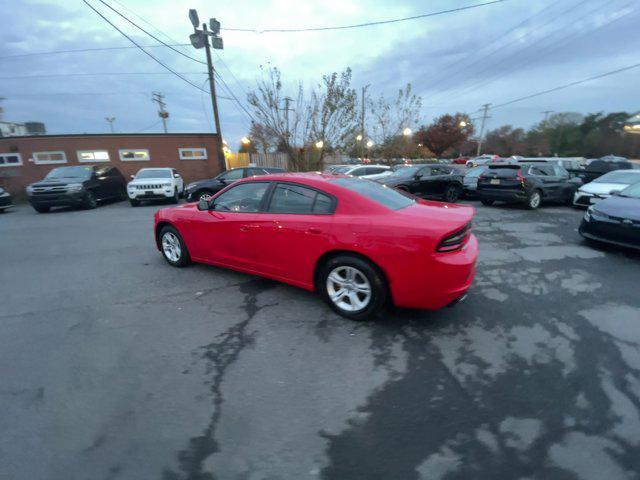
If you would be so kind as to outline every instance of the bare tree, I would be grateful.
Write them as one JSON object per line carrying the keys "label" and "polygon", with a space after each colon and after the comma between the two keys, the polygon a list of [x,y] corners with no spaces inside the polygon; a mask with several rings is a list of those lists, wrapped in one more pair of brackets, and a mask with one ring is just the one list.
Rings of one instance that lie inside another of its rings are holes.
{"label": "bare tree", "polygon": [[285,97],[281,72],[276,68],[269,68],[258,82],[256,90],[248,94],[248,102],[253,109],[258,122],[266,132],[274,138],[279,149],[287,153],[291,165],[296,171],[321,166],[325,151],[338,150],[344,148],[345,140],[355,130],[357,93],[350,87],[351,77],[351,70],[324,76],[322,82],[306,96],[302,84],[297,85],[295,98]]}
{"label": "bare tree", "polygon": [[368,124],[372,126],[368,135],[377,145],[381,146],[380,153],[387,159],[402,153],[397,149],[404,146],[404,141],[394,140],[400,136],[405,128],[415,129],[419,125],[422,100],[420,96],[414,94],[410,82],[404,88],[399,90],[394,100],[389,102],[383,94],[376,100],[368,100],[369,119]]}
{"label": "bare tree", "polygon": [[277,143],[277,137],[272,134],[265,126],[259,123],[252,122],[252,124],[249,133],[249,137],[257,150],[261,151],[263,153],[267,153],[276,147]]}

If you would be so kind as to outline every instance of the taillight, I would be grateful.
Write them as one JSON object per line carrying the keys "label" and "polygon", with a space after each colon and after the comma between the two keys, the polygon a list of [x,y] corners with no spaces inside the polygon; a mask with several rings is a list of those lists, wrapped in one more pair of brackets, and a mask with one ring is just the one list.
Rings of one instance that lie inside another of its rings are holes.
{"label": "taillight", "polygon": [[523,187],[525,183],[525,178],[520,171],[517,172],[517,177],[520,182]]}
{"label": "taillight", "polygon": [[439,252],[449,252],[461,249],[468,240],[471,234],[472,227],[470,222],[465,227],[461,229],[446,237],[441,241],[436,250]]}

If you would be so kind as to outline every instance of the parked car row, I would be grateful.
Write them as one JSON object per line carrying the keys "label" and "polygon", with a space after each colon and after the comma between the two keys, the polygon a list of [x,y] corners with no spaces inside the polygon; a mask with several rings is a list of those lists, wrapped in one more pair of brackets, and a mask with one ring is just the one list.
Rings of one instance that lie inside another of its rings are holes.
{"label": "parked car row", "polygon": [[[100,165],[83,165],[53,168],[42,180],[27,186],[26,191],[29,202],[38,213],[45,213],[54,207],[96,208],[100,202],[107,200],[129,200],[132,206],[139,206],[142,202],[163,200],[178,203],[179,199],[184,197],[191,201],[208,198],[235,180],[251,176],[264,175],[285,171],[281,168],[269,167],[250,167],[227,170],[214,178],[191,183],[186,186],[180,173],[175,168],[143,168],[127,182],[117,167]],[[0,212],[13,206],[11,196],[0,187]]]}

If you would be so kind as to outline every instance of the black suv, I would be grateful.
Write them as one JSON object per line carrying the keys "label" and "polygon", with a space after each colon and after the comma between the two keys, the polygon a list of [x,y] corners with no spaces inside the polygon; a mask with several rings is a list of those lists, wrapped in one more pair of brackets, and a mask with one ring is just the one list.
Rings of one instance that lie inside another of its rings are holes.
{"label": "black suv", "polygon": [[401,168],[397,170],[392,174],[383,178],[378,181],[384,185],[400,190],[407,191],[417,196],[430,198],[434,197],[442,199],[447,202],[453,202],[457,201],[463,191],[463,177],[459,170],[454,167],[441,165],[414,165]]}
{"label": "black suv", "polygon": [[569,173],[561,166],[549,163],[519,163],[517,164],[499,164],[489,165],[488,169],[478,177],[477,195],[484,205],[491,205],[496,201],[500,201],[525,204],[529,209],[537,209],[543,201],[555,201],[571,205],[575,191],[583,182],[577,178],[571,178]]}
{"label": "black suv", "polygon": [[274,173],[282,173],[286,170],[276,167],[243,167],[228,170],[211,179],[207,179],[194,182],[187,185],[185,189],[185,196],[188,201],[193,201],[206,200],[216,193],[235,181],[246,177],[271,174]]}
{"label": "black suv", "polygon": [[89,209],[96,208],[98,201],[109,199],[125,200],[127,196],[126,189],[126,180],[117,168],[110,166],[81,166],[54,167],[45,178],[39,182],[29,185],[26,190],[30,203],[37,212],[44,213],[48,212],[51,207],[66,206],[83,207]]}

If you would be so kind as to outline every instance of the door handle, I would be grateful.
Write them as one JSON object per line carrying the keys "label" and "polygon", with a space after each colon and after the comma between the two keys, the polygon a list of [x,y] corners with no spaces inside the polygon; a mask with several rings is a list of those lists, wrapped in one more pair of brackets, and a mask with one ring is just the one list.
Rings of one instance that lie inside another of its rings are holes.
{"label": "door handle", "polygon": [[307,229],[306,233],[309,234],[321,234],[322,232],[322,230],[318,228],[312,227],[308,229]]}
{"label": "door handle", "polygon": [[256,224],[245,224],[240,226],[240,231],[244,232],[248,232],[254,230],[254,231],[261,227],[260,226]]}

